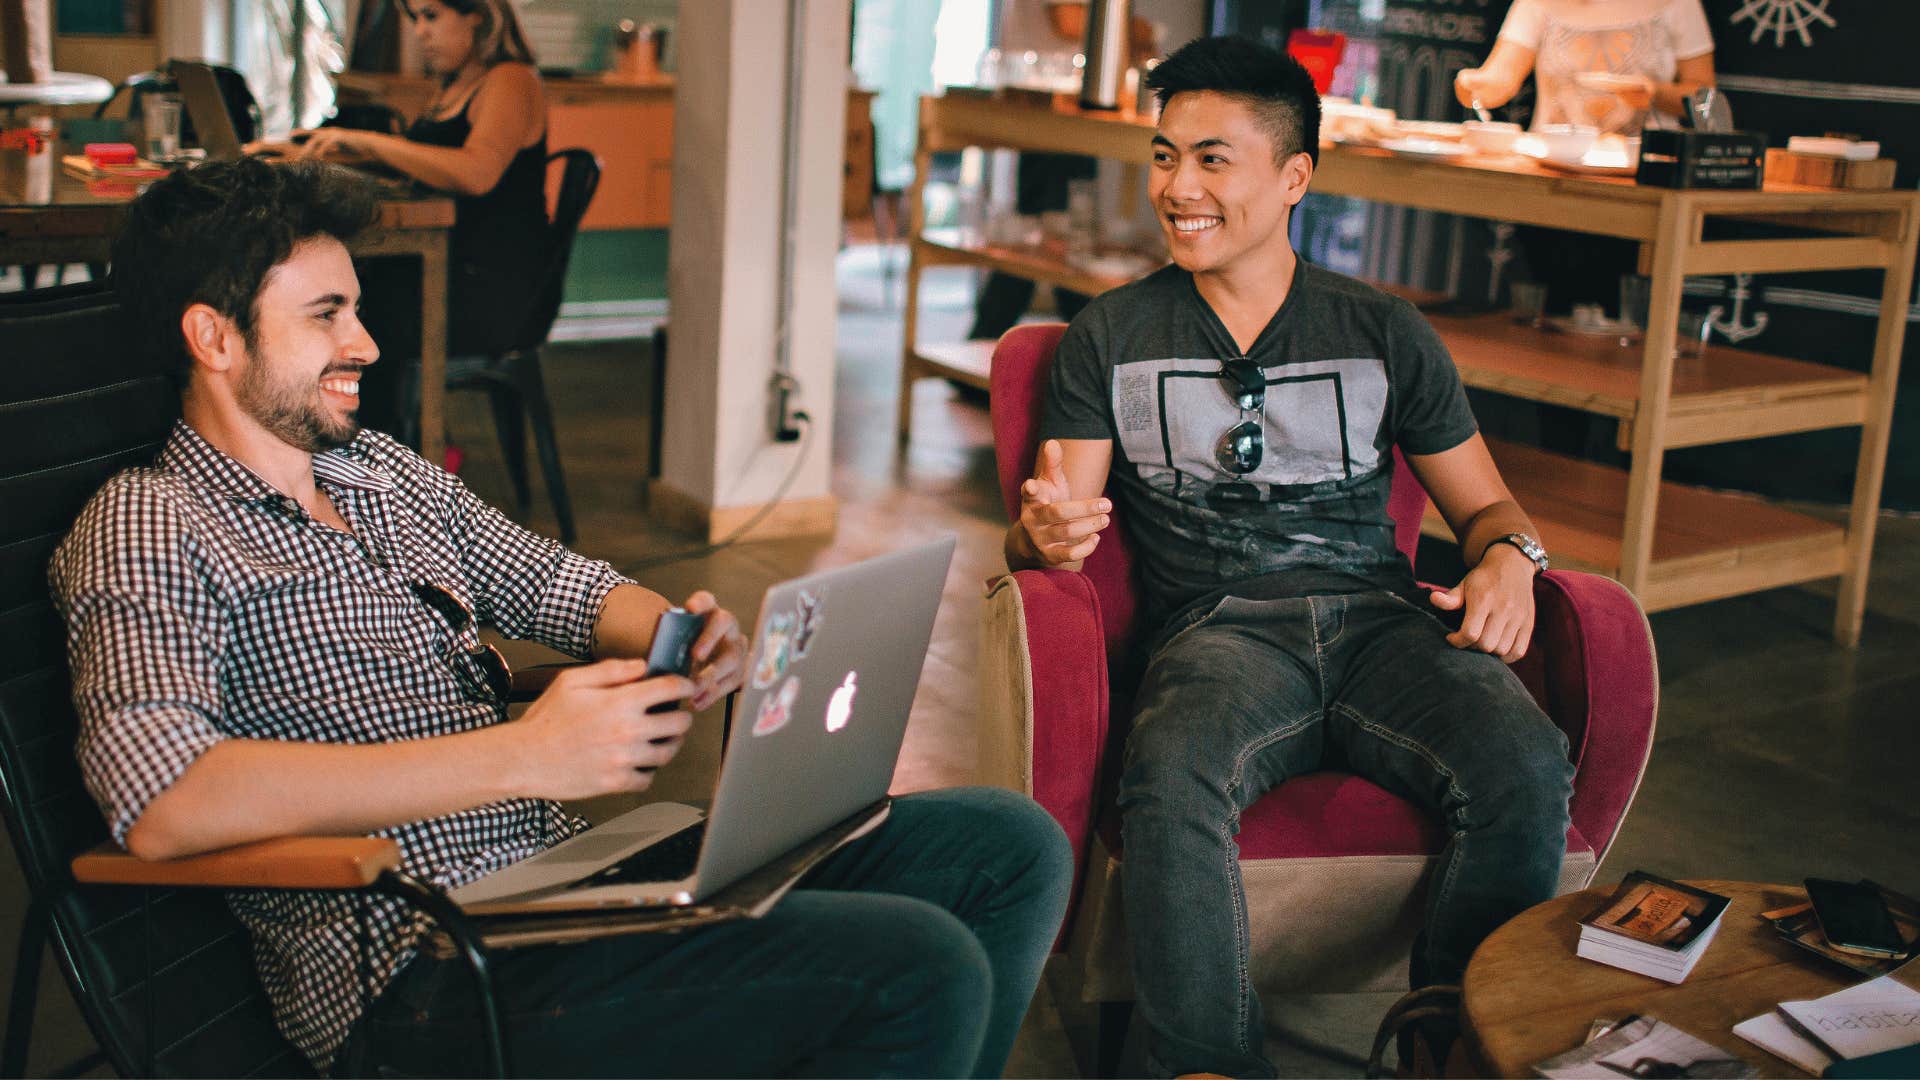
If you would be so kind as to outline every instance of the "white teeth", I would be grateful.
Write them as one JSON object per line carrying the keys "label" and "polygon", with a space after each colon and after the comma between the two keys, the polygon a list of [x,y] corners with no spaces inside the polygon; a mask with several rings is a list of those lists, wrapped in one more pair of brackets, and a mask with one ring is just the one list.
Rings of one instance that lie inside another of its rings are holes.
{"label": "white teeth", "polygon": [[1222,219],[1218,217],[1196,217],[1194,218],[1174,218],[1173,223],[1177,231],[1185,233],[1197,232],[1220,224]]}
{"label": "white teeth", "polygon": [[359,391],[358,380],[325,380],[320,385],[325,389],[351,396],[357,396]]}

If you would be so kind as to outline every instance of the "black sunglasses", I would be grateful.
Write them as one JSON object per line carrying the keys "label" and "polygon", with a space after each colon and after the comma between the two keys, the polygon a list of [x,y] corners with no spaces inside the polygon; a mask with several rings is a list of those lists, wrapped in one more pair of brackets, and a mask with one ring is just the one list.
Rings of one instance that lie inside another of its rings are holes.
{"label": "black sunglasses", "polygon": [[[481,686],[498,702],[507,702],[511,687],[511,670],[501,653],[492,644],[480,643],[458,653],[478,671]],[[417,599],[446,620],[457,641],[475,627],[475,620],[472,612],[452,593],[442,586],[432,583],[414,583],[409,585]]]}
{"label": "black sunglasses", "polygon": [[1224,471],[1237,475],[1251,473],[1259,467],[1264,454],[1264,414],[1266,374],[1260,365],[1243,356],[1224,361],[1221,374],[1243,418],[1220,437],[1214,449],[1215,463]]}

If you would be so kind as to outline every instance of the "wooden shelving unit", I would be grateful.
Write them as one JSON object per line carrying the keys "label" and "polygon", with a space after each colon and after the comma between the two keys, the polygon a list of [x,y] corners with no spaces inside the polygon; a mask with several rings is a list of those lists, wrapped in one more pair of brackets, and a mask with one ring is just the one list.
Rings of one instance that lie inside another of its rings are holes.
{"label": "wooden shelving unit", "polygon": [[[1629,348],[1613,337],[1592,337],[1517,325],[1503,315],[1431,316],[1468,385],[1617,418],[1632,467],[1624,471],[1517,446],[1494,446],[1503,474],[1536,523],[1558,564],[1615,576],[1650,610],[1661,610],[1809,580],[1841,578],[1833,635],[1847,646],[1858,642],[1920,226],[1920,191],[1833,191],[1775,184],[1751,193],[1643,188],[1625,179],[1562,175],[1514,158],[1425,161],[1368,149],[1323,144],[1313,190],[1427,209],[1639,240],[1652,284],[1651,331]],[[1686,275],[1863,268],[1884,271],[1876,342],[1869,373],[1740,350],[1710,347],[1702,357],[1676,358],[1674,334]],[[1845,426],[1863,429],[1852,502],[1845,527],[1748,498],[1663,482],[1665,450]],[[1082,112],[1064,98],[1045,105],[952,95],[922,100],[918,175],[925,177],[930,154],[969,146],[1078,153],[1142,165],[1150,161],[1151,120],[1131,115]],[[933,375],[985,386],[986,345],[938,346],[917,340],[919,273],[930,265],[971,265],[1094,294],[1123,282],[1075,269],[1057,249],[994,246],[958,230],[926,232],[918,181],[909,194],[913,242],[908,274],[898,435],[910,434],[912,380]],[[1713,219],[1762,222],[1798,231],[1789,239],[1706,240]],[[1426,531],[1446,537],[1446,524],[1430,513]]]}

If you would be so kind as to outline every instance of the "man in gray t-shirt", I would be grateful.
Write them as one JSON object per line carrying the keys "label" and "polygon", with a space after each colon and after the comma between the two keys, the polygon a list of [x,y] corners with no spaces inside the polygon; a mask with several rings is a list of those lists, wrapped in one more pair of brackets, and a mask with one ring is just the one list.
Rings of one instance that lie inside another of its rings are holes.
{"label": "man in gray t-shirt", "polygon": [[[1509,916],[1553,894],[1564,849],[1571,775],[1565,739],[1507,667],[1532,638],[1534,578],[1547,560],[1476,431],[1457,373],[1436,334],[1407,303],[1297,258],[1286,230],[1316,166],[1319,102],[1306,71],[1281,53],[1240,38],[1197,41],[1172,55],[1149,77],[1162,105],[1149,188],[1174,265],[1095,300],[1073,323],[1057,350],[1042,427],[1043,447],[1005,546],[1010,567],[1079,567],[1114,514],[1135,545],[1152,633],[1118,790],[1127,863],[1123,894],[1152,1072],[1268,1076],[1259,999],[1248,975],[1242,886],[1232,839],[1242,810],[1287,778],[1320,769],[1327,756],[1442,817],[1448,837],[1413,963],[1415,985],[1458,981],[1475,945]],[[1396,546],[1387,500],[1397,445],[1459,538],[1469,573],[1455,588],[1424,594]]]}

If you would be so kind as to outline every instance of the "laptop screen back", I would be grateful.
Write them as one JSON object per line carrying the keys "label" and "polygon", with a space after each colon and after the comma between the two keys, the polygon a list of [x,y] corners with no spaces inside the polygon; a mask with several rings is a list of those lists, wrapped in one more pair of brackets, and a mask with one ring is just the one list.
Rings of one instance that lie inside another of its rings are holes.
{"label": "laptop screen back", "polygon": [[217,161],[234,161],[242,156],[243,146],[218,84],[218,79],[211,67],[202,63],[177,60],[172,66],[172,71],[181,93],[183,101],[208,160]]}
{"label": "laptop screen back", "polygon": [[950,536],[925,545],[774,586],[765,597],[749,657],[749,666],[716,790],[697,874],[699,894],[708,895],[885,796],[890,785],[956,541]]}

